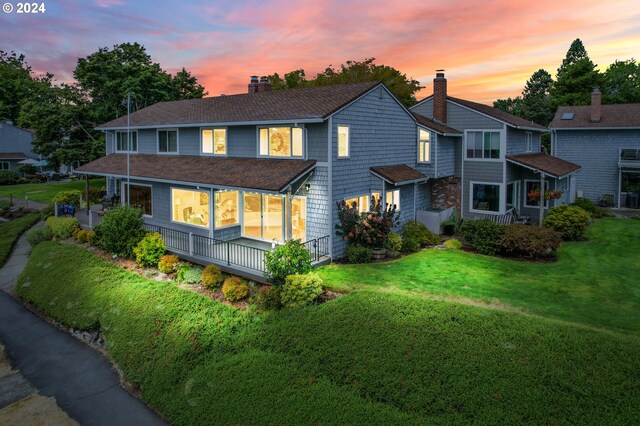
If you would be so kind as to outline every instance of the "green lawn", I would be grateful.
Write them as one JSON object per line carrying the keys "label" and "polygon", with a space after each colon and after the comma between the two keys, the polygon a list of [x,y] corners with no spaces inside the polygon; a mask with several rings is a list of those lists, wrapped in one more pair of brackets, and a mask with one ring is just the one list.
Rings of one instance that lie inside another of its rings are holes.
{"label": "green lawn", "polygon": [[149,280],[119,268],[76,246],[45,242],[36,247],[17,287],[18,294],[64,324],[81,329],[101,329],[112,357],[130,381],[141,388],[144,399],[164,413],[176,425],[216,424],[490,424],[629,424],[637,420],[640,391],[640,338],[598,331],[514,313],[385,292],[359,291],[321,305],[290,312],[278,312],[259,317],[166,283]]}
{"label": "green lawn", "polygon": [[0,223],[0,267],[4,265],[15,243],[21,234],[27,230],[41,219],[39,214],[30,214],[8,222]]}
{"label": "green lawn", "polygon": [[[11,195],[15,198],[24,198],[26,195],[31,200],[42,203],[48,204],[58,192],[62,191],[77,190],[85,191],[85,180],[75,180],[77,181],[57,182],[30,184],[0,186],[0,197],[8,197]],[[89,183],[91,187],[98,188],[105,187],[105,179],[90,179]]]}
{"label": "green lawn", "polygon": [[623,219],[600,219],[588,229],[586,242],[566,243],[559,249],[557,262],[549,263],[522,262],[479,255],[461,251],[431,249],[384,264],[344,265],[333,264],[322,268],[318,271],[327,285],[341,291],[374,289],[439,297],[477,300],[490,304],[500,304],[530,313],[617,331],[640,333],[640,222]]}

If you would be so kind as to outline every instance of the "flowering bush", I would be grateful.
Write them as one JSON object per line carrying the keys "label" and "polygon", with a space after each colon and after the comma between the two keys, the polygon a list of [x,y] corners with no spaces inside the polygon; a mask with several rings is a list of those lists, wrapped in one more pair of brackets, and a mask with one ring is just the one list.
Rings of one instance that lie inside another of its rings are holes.
{"label": "flowering bush", "polygon": [[336,235],[341,237],[351,245],[358,245],[375,248],[382,248],[390,232],[399,222],[399,213],[396,213],[396,205],[389,205],[383,209],[381,203],[372,200],[373,210],[368,212],[360,213],[356,206],[349,206],[343,201],[337,203],[339,223],[335,225],[336,231]]}

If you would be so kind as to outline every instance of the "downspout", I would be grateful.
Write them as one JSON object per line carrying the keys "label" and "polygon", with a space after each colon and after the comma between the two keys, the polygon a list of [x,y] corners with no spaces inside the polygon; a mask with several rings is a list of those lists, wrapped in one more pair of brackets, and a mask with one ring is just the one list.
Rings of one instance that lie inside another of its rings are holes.
{"label": "downspout", "polygon": [[334,234],[333,229],[333,210],[334,212],[332,182],[333,178],[332,151],[332,134],[333,130],[332,121],[332,116],[330,116],[328,120],[327,152],[328,152],[328,197],[327,201],[329,205],[328,207],[329,217],[327,217],[329,242],[328,246],[330,258],[334,256],[333,251],[333,238]]}

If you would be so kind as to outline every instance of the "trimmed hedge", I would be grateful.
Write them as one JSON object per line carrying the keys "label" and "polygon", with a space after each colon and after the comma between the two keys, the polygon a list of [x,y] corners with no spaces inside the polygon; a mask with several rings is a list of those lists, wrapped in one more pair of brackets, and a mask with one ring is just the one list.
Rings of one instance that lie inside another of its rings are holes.
{"label": "trimmed hedge", "polygon": [[229,276],[224,282],[222,288],[222,292],[227,300],[234,302],[235,301],[239,301],[243,299],[248,295],[249,289],[248,285],[240,278],[236,276]]}
{"label": "trimmed hedge", "polygon": [[373,255],[373,249],[368,247],[360,246],[348,246],[345,250],[345,257],[348,263],[368,263],[372,261]]}
{"label": "trimmed hedge", "polygon": [[494,255],[499,251],[500,247],[499,241],[502,235],[504,226],[485,219],[473,220],[465,221],[461,227],[461,233],[468,244],[478,253],[488,255]]}
{"label": "trimmed hedge", "polygon": [[552,229],[544,227],[530,226],[522,224],[512,224],[505,227],[501,238],[499,242],[502,252],[507,255],[512,256],[530,258],[540,258],[553,256],[556,250],[562,242],[562,236],[557,232]]}
{"label": "trimmed hedge", "polygon": [[142,210],[131,206],[122,205],[108,211],[104,216],[101,224],[95,228],[97,245],[110,253],[130,258],[134,257],[134,249],[146,234],[143,225]]}
{"label": "trimmed hedge", "polygon": [[50,229],[53,235],[57,239],[66,239],[72,237],[74,231],[79,228],[79,222],[77,218],[69,217],[48,217],[45,222],[46,226]]}
{"label": "trimmed hedge", "polygon": [[585,232],[591,221],[591,217],[589,213],[583,209],[577,206],[564,204],[550,209],[549,210],[543,222],[544,225],[553,229],[561,234],[564,240],[582,240]]}
{"label": "trimmed hedge", "polygon": [[302,307],[310,304],[323,292],[322,288],[323,280],[315,273],[307,274],[296,274],[288,276],[281,290],[281,301],[283,307],[292,309]]}
{"label": "trimmed hedge", "polygon": [[205,288],[212,289],[217,288],[223,283],[224,279],[224,274],[218,266],[212,264],[205,267],[202,273],[201,279]]}

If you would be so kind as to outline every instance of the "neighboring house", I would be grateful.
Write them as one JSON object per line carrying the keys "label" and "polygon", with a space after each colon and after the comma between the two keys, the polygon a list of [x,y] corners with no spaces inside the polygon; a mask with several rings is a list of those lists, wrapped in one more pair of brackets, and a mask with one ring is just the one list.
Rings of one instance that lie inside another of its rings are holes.
{"label": "neighboring house", "polygon": [[311,242],[309,246],[317,254],[335,257],[342,256],[346,243],[334,233],[338,221],[336,203],[342,200],[366,210],[372,196],[397,205],[402,222],[415,218],[417,210],[430,208],[432,197],[430,180],[455,175],[459,132],[425,118],[416,119],[382,83],[366,83],[271,91],[268,81],[253,79],[246,94],[158,103],[130,114],[131,148],[128,154],[127,116],[121,117],[98,127],[106,133],[106,156],[77,168],[77,173],[106,176],[108,194],[119,194],[125,200],[128,187],[131,204],[142,206],[149,229],[163,230],[165,238],[182,239],[173,246],[174,251],[213,259],[222,266],[261,269],[252,262],[249,247],[270,248],[272,243],[295,239]]}
{"label": "neighboring house", "polygon": [[[536,222],[540,216],[540,200],[533,200],[528,196],[529,192],[539,189],[544,181],[546,191],[556,190],[563,193],[560,199],[545,201],[545,208],[567,201],[570,179],[581,167],[577,165],[541,152],[541,134],[548,130],[544,127],[486,105],[447,96],[447,81],[442,72],[438,72],[434,81],[434,94],[424,99],[411,108],[418,118],[419,125],[421,116],[434,120],[441,125],[450,126],[448,130],[440,132],[452,140],[456,139],[455,128],[463,136],[448,146],[456,155],[448,154],[449,159],[454,158],[454,177],[446,179],[447,192],[460,194],[457,210],[465,220],[482,218],[489,214],[503,214],[514,207],[521,216],[529,216]],[[451,207],[451,200],[447,200],[442,206],[432,201],[432,207]],[[429,182],[433,187],[439,185],[440,178]]]}
{"label": "neighboring house", "polygon": [[596,202],[610,203],[618,207],[640,208],[640,104],[601,105],[601,93],[597,88],[593,91],[591,106],[563,106],[559,107],[550,126],[552,134],[551,143],[551,150],[554,155],[569,161],[576,162],[582,165],[582,171],[575,179],[575,184],[572,188],[572,196],[584,197]]}
{"label": "neighboring house", "polygon": [[0,170],[11,170],[15,172],[20,162],[29,159],[37,159],[38,157],[32,150],[32,142],[35,136],[32,131],[20,128],[14,125],[10,122],[0,122]]}

